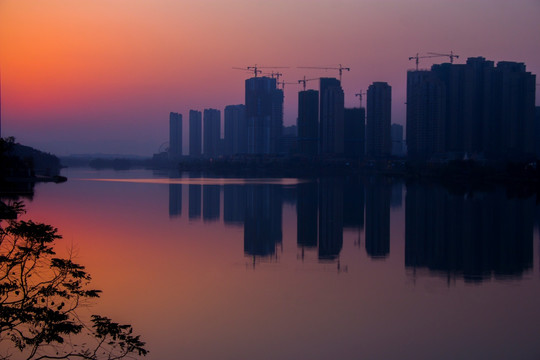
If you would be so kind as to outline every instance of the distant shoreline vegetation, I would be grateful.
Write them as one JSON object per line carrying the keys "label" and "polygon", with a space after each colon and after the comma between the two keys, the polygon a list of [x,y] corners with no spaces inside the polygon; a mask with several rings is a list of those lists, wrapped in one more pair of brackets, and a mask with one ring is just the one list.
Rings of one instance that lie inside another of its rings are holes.
{"label": "distant shoreline vegetation", "polygon": [[61,163],[59,158],[54,155],[37,150],[31,147],[16,143],[12,136],[7,138],[0,138],[0,183],[35,182],[62,182],[67,179],[60,175]]}
{"label": "distant shoreline vegetation", "polygon": [[212,158],[201,158],[183,157],[177,160],[170,159],[165,155],[145,159],[127,158],[80,158],[75,162],[61,162],[65,165],[76,167],[90,167],[97,169],[127,170],[137,168],[186,172],[198,172],[213,176],[235,176],[306,177],[345,175],[378,175],[402,178],[406,180],[422,180],[446,183],[481,184],[523,184],[540,190],[540,161],[502,161],[455,160],[428,162],[412,161],[400,158],[373,160],[364,160],[326,157],[309,158],[295,155],[289,156],[243,155]]}

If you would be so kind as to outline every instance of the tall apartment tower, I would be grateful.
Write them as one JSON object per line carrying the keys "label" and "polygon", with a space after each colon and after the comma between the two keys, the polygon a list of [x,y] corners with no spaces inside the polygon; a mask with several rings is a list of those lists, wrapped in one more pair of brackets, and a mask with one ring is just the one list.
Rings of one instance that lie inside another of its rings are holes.
{"label": "tall apartment tower", "polygon": [[318,155],[318,151],[319,135],[318,137],[319,127],[318,121],[319,113],[319,92],[315,90],[307,90],[298,92],[298,117],[297,121],[298,137],[298,146],[300,154],[311,157]]}
{"label": "tall apartment tower", "polygon": [[366,151],[368,156],[372,158],[384,158],[391,155],[391,87],[385,82],[375,82],[367,88],[367,112],[366,135]]}
{"label": "tall apartment tower", "polygon": [[221,114],[219,110],[213,109],[205,109],[204,112],[203,125],[204,129],[203,137],[204,141],[203,143],[204,155],[208,157],[219,156],[219,149],[221,130]]}
{"label": "tall apartment tower", "polygon": [[320,78],[320,100],[319,104],[320,110],[319,114],[320,120],[319,124],[320,128],[319,132],[320,144],[320,154],[327,155],[341,155],[344,151],[344,93],[339,80],[332,78]]}
{"label": "tall apartment tower", "polygon": [[[503,157],[518,158],[531,155],[534,151],[534,129],[536,82],[536,76],[527,71],[524,63],[502,61],[498,62],[494,72],[492,81],[501,85],[495,87],[497,91],[492,98],[490,104],[493,109],[494,119],[499,128],[488,134],[486,148],[489,148],[488,155],[499,158]],[[489,124],[485,123],[483,129],[489,129]]]}
{"label": "tall apartment tower", "polygon": [[247,152],[247,130],[245,105],[241,104],[239,105],[229,105],[225,107],[224,116],[225,155],[246,154]]}
{"label": "tall apartment tower", "polygon": [[172,112],[171,111],[169,119],[169,159],[177,159],[182,156],[182,115],[178,113]]}
{"label": "tall apartment tower", "polygon": [[363,159],[365,152],[365,108],[361,107],[362,108],[345,108],[344,113],[344,153],[346,157],[357,159]]}
{"label": "tall apartment tower", "polygon": [[283,123],[283,91],[276,88],[276,79],[267,77],[254,77],[246,80],[245,85],[245,98],[248,139],[248,154],[275,154],[279,152],[279,147]]}
{"label": "tall apartment tower", "polygon": [[444,152],[444,131],[446,108],[445,96],[446,92],[443,82],[429,71],[422,70],[418,71],[407,71],[407,102],[406,123],[407,145],[408,157],[414,160],[428,160],[432,155]]}
{"label": "tall apartment tower", "polygon": [[467,59],[466,64],[441,64],[433,65],[430,71],[409,71],[407,77],[407,141],[409,157],[419,159],[428,159],[439,152],[448,158],[482,157],[495,160],[507,159],[524,160],[531,158],[534,151],[534,115],[536,83],[536,77],[525,70],[525,64],[513,62],[499,62],[495,67],[493,62],[480,57]]}
{"label": "tall apartment tower", "polygon": [[193,157],[200,157],[202,153],[202,112],[194,110],[190,110],[189,115],[189,155]]}

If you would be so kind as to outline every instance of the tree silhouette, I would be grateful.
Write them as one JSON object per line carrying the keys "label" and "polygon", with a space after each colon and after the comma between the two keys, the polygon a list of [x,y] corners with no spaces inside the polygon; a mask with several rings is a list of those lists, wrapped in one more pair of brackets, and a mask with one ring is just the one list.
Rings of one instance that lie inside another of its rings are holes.
{"label": "tree silhouette", "polygon": [[[106,317],[95,315],[86,320],[75,311],[91,299],[99,297],[100,291],[89,287],[91,278],[82,265],[73,262],[71,258],[66,259],[55,257],[54,242],[61,238],[56,228],[49,225],[27,221],[18,220],[18,216],[25,210],[21,201],[0,205],[0,343],[9,342],[28,359],[118,359],[133,355],[146,356],[145,343],[140,340],[140,336],[134,335],[131,326],[118,324]],[[12,354],[0,354],[0,359],[7,359]]]}

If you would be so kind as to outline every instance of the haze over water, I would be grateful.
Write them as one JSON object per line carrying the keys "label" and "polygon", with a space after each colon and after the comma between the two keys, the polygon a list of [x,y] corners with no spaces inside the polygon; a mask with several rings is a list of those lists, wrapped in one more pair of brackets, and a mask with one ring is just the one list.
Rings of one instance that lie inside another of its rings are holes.
{"label": "haze over water", "polygon": [[147,343],[151,359],[338,359],[374,358],[379,359],[536,359],[539,355],[540,313],[537,308],[540,300],[538,210],[534,196],[518,197],[499,187],[472,193],[433,185],[405,184],[380,178],[262,179],[228,179],[161,173],[141,170],[119,171],[67,170],[67,184],[38,184],[33,200],[27,203],[27,217],[57,226],[64,238],[58,245],[59,250],[73,248],[78,259],[93,276],[95,286],[103,290],[103,296],[91,310],[131,324]]}

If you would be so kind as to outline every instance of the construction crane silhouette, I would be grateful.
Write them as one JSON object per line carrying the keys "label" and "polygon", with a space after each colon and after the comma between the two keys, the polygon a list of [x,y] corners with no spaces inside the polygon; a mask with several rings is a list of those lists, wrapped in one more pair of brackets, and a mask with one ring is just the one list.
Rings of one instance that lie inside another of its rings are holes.
{"label": "construction crane silhouette", "polygon": [[454,58],[459,58],[459,55],[454,54],[453,51],[450,51],[450,54],[445,54],[430,52],[427,53],[434,56],[450,57],[450,62],[452,65]]}
{"label": "construction crane silhouette", "polygon": [[455,55],[451,50],[450,54],[444,54],[428,52],[429,55],[420,56],[418,52],[415,56],[409,57],[409,61],[415,59],[416,67],[416,71],[418,71],[419,65],[419,59],[426,58],[446,57],[449,57],[452,64],[454,58],[459,58],[459,55]]}
{"label": "construction crane silhouette", "polygon": [[273,72],[273,71],[269,73],[265,73],[265,75],[270,75],[271,78],[276,78],[276,82],[279,83],[279,79],[282,75],[283,77],[283,73],[277,72]]}
{"label": "construction crane silhouette", "polygon": [[306,69],[314,69],[333,70],[338,70],[339,72],[339,79],[341,83],[343,70],[350,71],[350,68],[348,67],[343,67],[340,63],[338,67],[299,67],[297,68]]}
{"label": "construction crane silhouette", "polygon": [[303,91],[306,91],[306,83],[309,81],[318,80],[321,78],[316,78],[306,79],[306,76],[304,76],[304,78],[300,80],[298,80],[299,85],[301,82],[303,85]]}
{"label": "construction crane silhouette", "polygon": [[[263,72],[259,69],[276,69],[287,68],[289,67],[277,66],[257,66],[257,64],[253,65],[255,66],[239,67],[233,67],[233,69],[240,70],[249,71],[253,71],[255,77],[256,77]],[[280,76],[282,75],[281,73]]]}
{"label": "construction crane silhouette", "polygon": [[360,92],[354,95],[359,97],[360,107],[361,108],[362,108],[362,104],[363,96],[367,94],[361,90],[360,91]]}
{"label": "construction crane silhouette", "polygon": [[282,86],[282,90],[284,90],[286,84],[292,84],[290,85],[294,84],[298,85],[298,83],[292,82],[287,82],[283,81],[281,82],[277,82],[278,87],[280,85]]}

